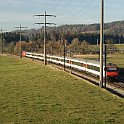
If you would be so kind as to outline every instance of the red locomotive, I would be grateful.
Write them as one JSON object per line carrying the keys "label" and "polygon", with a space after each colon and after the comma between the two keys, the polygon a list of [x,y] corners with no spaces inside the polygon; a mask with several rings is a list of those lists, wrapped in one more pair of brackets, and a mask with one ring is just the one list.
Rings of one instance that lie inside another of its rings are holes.
{"label": "red locomotive", "polygon": [[109,77],[118,77],[118,69],[117,65],[110,63],[106,65],[106,76]]}

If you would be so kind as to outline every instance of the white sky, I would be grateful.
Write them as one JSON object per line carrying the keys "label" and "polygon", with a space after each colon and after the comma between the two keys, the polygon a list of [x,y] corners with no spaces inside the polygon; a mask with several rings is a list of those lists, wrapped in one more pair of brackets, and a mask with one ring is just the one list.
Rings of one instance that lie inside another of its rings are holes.
{"label": "white sky", "polygon": [[[34,23],[39,22],[43,22],[45,18],[41,17],[33,17],[34,14],[44,14],[44,11],[47,11],[48,14],[53,14],[57,16],[56,18],[52,17],[48,17],[47,20],[49,22],[56,23],[57,25],[70,24],[84,24],[99,23],[100,13],[100,0],[0,0],[0,28],[10,31],[15,29],[12,27],[16,27],[20,25],[21,24],[22,26],[26,26],[30,29],[31,28],[38,28],[42,27],[38,25],[34,25]],[[109,22],[114,21],[124,20],[124,0],[105,0],[105,22]]]}

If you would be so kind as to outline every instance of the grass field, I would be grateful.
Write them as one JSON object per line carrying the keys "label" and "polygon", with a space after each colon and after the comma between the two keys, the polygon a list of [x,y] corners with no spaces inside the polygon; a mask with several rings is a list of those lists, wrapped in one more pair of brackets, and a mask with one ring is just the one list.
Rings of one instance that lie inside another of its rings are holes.
{"label": "grass field", "polygon": [[112,55],[106,59],[108,60],[106,61],[111,62],[117,64],[120,68],[124,68],[124,54],[114,54]]}
{"label": "grass field", "polygon": [[119,49],[123,49],[124,51],[124,44],[115,44],[115,46]]}
{"label": "grass field", "polygon": [[88,82],[71,75],[62,71],[53,68],[48,66],[45,66],[38,62],[33,61],[26,59],[19,59],[15,57],[0,56],[0,124],[124,124],[124,99],[118,97],[112,94],[105,90],[93,85]]}

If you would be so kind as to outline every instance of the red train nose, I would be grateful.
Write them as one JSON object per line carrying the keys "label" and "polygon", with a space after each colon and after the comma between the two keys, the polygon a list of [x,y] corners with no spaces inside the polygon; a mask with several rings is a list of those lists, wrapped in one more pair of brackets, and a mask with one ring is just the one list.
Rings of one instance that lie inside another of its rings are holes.
{"label": "red train nose", "polygon": [[118,76],[118,72],[108,72],[106,73],[107,77],[117,77]]}

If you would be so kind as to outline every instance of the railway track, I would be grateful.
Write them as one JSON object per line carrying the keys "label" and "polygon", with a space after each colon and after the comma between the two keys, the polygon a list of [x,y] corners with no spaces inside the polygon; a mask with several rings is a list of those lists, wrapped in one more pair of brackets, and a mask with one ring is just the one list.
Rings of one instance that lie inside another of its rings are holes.
{"label": "railway track", "polygon": [[109,81],[108,84],[109,84],[116,87],[121,89],[124,90],[124,77],[120,76],[121,77],[118,77],[115,79]]}
{"label": "railway track", "polygon": [[[124,82],[120,82],[120,81],[124,81],[122,78],[119,78],[117,82],[113,82],[109,83],[107,81],[106,87],[102,87],[114,94],[119,96],[120,97],[124,98]],[[66,68],[65,71],[77,76],[86,80],[98,86],[99,86],[99,81],[98,77],[93,77],[95,76],[88,75],[84,73],[78,72],[80,71],[71,70],[70,68]],[[63,70],[64,70],[63,66],[56,65],[54,64],[49,64],[53,66],[51,67],[57,68]]]}
{"label": "railway track", "polygon": [[[76,59],[65,58],[65,61],[63,57],[55,56],[48,55],[47,57],[48,57],[47,59],[48,65],[53,65],[56,69],[56,67],[60,69],[62,69],[69,72],[70,73],[82,78],[83,78],[97,85],[99,85],[99,71],[98,71],[100,67],[99,62],[95,61],[78,60]],[[124,97],[124,88],[122,84],[124,84],[123,82],[123,78],[121,77],[118,78],[116,83],[109,83],[107,82],[106,87],[104,83],[103,86],[104,84],[103,88],[108,89],[110,91],[121,95]],[[27,57],[33,60],[43,61],[44,60],[43,55],[44,54],[31,53],[27,52],[26,54],[26,58]],[[107,69],[115,69],[117,68],[117,66],[110,63]],[[112,70],[107,70],[109,71],[105,74],[107,74],[111,76],[109,72],[110,71]],[[118,74],[115,70],[114,74],[115,74],[119,75]]]}
{"label": "railway track", "polygon": [[115,83],[109,83],[109,85],[116,87],[120,89],[124,90],[124,84],[120,83],[117,83],[113,82]]}

